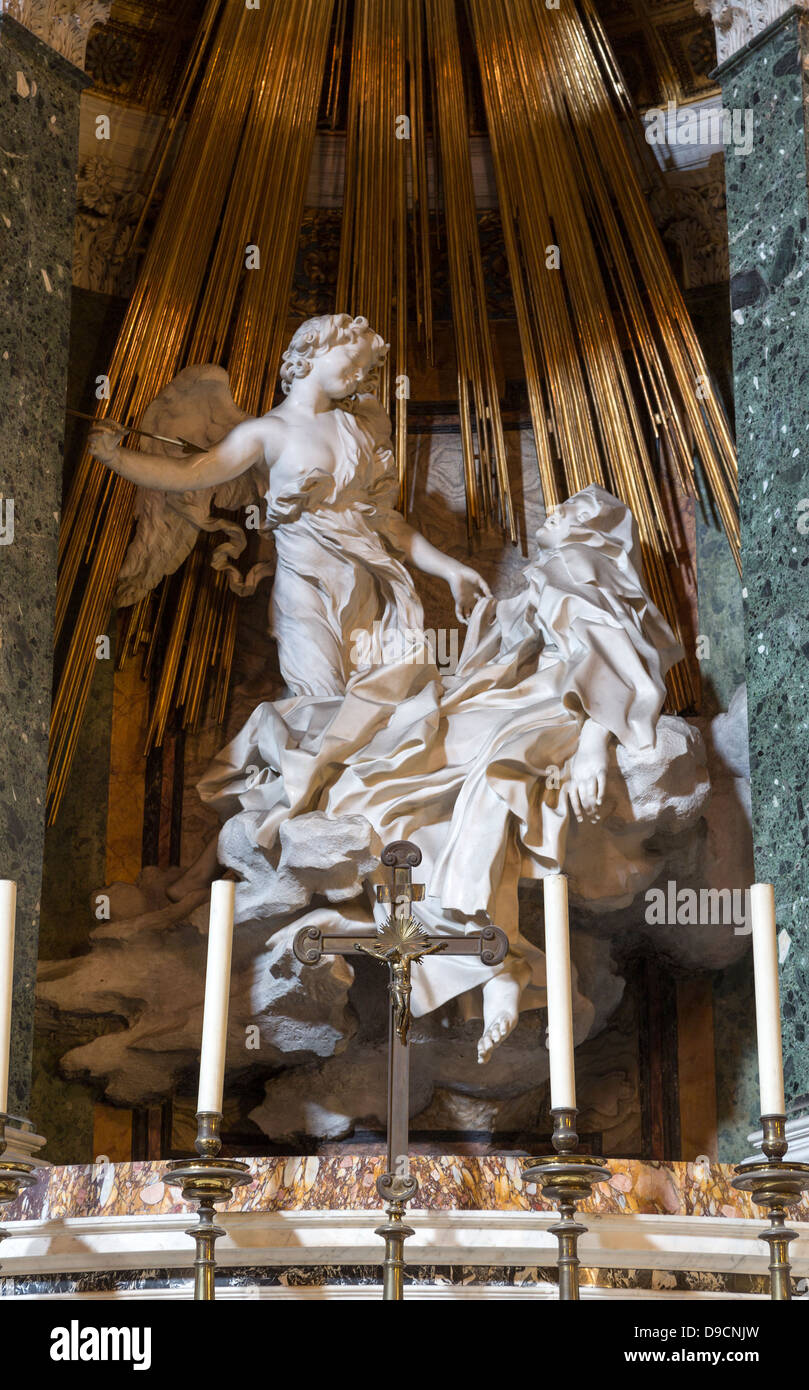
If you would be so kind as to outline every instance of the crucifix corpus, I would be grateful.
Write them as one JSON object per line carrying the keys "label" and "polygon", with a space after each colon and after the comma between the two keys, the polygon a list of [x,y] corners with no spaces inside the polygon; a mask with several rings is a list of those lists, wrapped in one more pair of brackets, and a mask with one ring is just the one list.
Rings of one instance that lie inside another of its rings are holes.
{"label": "crucifix corpus", "polygon": [[424,897],[425,886],[412,883],[412,871],[422,860],[421,850],[407,840],[390,843],[382,852],[382,864],[392,869],[392,883],[377,886],[377,900],[392,904],[388,921],[375,929],[349,935],[324,933],[314,927],[302,929],[294,939],[294,953],[303,964],[314,964],[324,955],[365,954],[389,967],[389,1040],[387,1102],[387,1171],[377,1179],[377,1189],[386,1206],[387,1222],[375,1231],[385,1240],[383,1300],[402,1300],[404,1283],[403,1241],[414,1232],[403,1220],[406,1203],[414,1197],[419,1185],[409,1170],[409,1050],[411,978],[412,965],[421,965],[430,954],[478,955],[484,963],[493,966],[502,963],[508,951],[508,939],[501,929],[491,926],[460,936],[431,935],[413,914],[413,904]]}

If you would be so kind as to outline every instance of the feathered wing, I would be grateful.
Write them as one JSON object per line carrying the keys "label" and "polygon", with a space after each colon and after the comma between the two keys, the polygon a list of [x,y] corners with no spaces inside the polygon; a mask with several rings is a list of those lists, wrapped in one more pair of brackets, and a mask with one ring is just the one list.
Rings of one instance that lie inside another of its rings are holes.
{"label": "feathered wing", "polygon": [[[190,554],[201,530],[225,530],[229,539],[216,551],[215,566],[231,571],[231,584],[242,592],[245,586],[230,560],[242,553],[245,543],[244,531],[233,523],[210,517],[211,503],[233,511],[259,499],[256,476],[250,471],[219,487],[181,493],[167,493],[151,489],[139,489],[136,511],[137,526],[118,577],[115,599],[116,606],[127,606],[147,595],[166,575],[173,574]],[[221,366],[211,364],[186,367],[166,386],[144,412],[142,427],[151,433],[185,440],[201,449],[209,449],[249,416],[232,399],[227,372]],[[148,451],[174,460],[185,457],[178,447],[151,439]]]}

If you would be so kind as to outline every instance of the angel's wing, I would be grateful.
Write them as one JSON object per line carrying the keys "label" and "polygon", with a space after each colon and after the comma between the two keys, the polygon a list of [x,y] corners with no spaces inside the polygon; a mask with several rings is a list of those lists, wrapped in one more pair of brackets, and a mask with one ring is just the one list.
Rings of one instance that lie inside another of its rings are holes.
{"label": "angel's wing", "polygon": [[[258,494],[255,476],[251,471],[217,488],[168,494],[152,489],[139,489],[136,511],[137,527],[119,574],[115,597],[116,607],[131,605],[151,591],[165,575],[173,574],[192,551],[201,529],[213,529],[209,520],[211,503],[234,510],[255,500]],[[221,366],[211,364],[186,367],[166,386],[144,412],[142,427],[151,433],[182,438],[202,449],[210,448],[249,416],[233,401],[227,373]],[[184,457],[176,446],[150,441],[149,451],[172,458]]]}

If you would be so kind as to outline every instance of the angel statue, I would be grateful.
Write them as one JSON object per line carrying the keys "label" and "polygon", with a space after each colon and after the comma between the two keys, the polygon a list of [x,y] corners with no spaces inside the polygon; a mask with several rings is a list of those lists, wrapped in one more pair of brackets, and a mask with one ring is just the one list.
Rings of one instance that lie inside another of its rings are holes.
{"label": "angel statue", "polygon": [[236,589],[246,591],[227,559],[245,548],[238,526],[208,517],[212,501],[226,509],[259,503],[264,527],[274,532],[277,558],[269,627],[277,643],[281,673],[295,696],[327,697],[344,694],[351,679],[352,631],[377,631],[388,651],[388,639],[421,631],[423,613],[411,577],[398,557],[449,584],[459,620],[465,620],[479,597],[490,592],[480,575],[436,549],[394,509],[398,484],[390,442],[390,422],[374,394],[379,367],[389,348],[363,318],[339,314],[315,317],[300,325],[283,356],[281,376],[284,401],[259,419],[247,416],[232,399],[225,370],[215,365],[192,366],[179,373],[145,412],[143,424],[150,430],[204,438],[199,453],[187,453],[166,444],[160,454],[120,448],[122,433],[103,426],[92,430],[90,444],[96,458],[148,491],[140,508],[140,524],[120,575],[118,602],[132,602],[177,568],[191,551],[199,528],[227,530],[230,540],[213,563],[232,570]]}
{"label": "angel statue", "polygon": [[[508,933],[511,949],[503,964],[491,968],[473,955],[437,955],[413,978],[412,1013],[417,1018],[458,997],[483,1014],[480,1062],[513,1030],[521,1010],[545,1005],[544,953],[520,931],[519,882],[564,870],[580,898],[628,904],[658,873],[642,843],[653,831],[633,806],[628,768],[634,758],[654,780],[665,671],[682,653],[644,589],[635,522],[625,505],[595,485],[585,489],[546,518],[517,596],[497,604],[479,573],[436,549],[394,509],[397,486],[388,419],[373,394],[376,372],[388,348],[364,318],[339,314],[312,318],[299,327],[282,359],[283,402],[259,419],[243,416],[234,403],[221,367],[187,367],[154,401],[143,421],[148,429],[201,442],[199,453],[131,451],[107,428],[94,429],[90,445],[103,462],[145,489],[137,531],[121,577],[129,602],[181,562],[199,528],[221,525],[207,516],[211,501],[230,507],[256,500],[278,553],[269,618],[289,696],[259,705],[240,732],[216,757],[197,788],[223,820],[220,836],[172,888],[176,899],[212,880],[220,863],[237,872],[237,921],[271,921],[275,935],[311,924],[347,933],[386,916],[371,891],[380,841],[413,840],[422,851],[426,892],[418,917],[430,933],[464,932],[490,922]],[[426,636],[421,605],[407,564],[446,580],[467,633],[459,665],[451,677],[440,672]],[[229,566],[245,542],[230,522],[220,563]],[[359,833],[367,852],[352,861],[344,846]],[[244,592],[257,579],[233,580]],[[363,631],[382,640],[358,643]]]}

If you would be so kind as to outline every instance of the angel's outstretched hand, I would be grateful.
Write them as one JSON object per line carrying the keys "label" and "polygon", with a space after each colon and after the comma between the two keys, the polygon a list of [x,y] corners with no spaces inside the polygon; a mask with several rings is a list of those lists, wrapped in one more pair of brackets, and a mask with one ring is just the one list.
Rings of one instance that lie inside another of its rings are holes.
{"label": "angel's outstretched hand", "polygon": [[88,440],[88,447],[93,456],[101,462],[109,466],[115,461],[119,446],[127,431],[113,424],[98,424],[91,429]]}
{"label": "angel's outstretched hand", "polygon": [[476,604],[482,598],[491,598],[491,591],[483,578],[474,569],[460,564],[455,564],[447,575],[447,580],[455,602],[456,615],[459,621],[466,623],[469,619]]}

